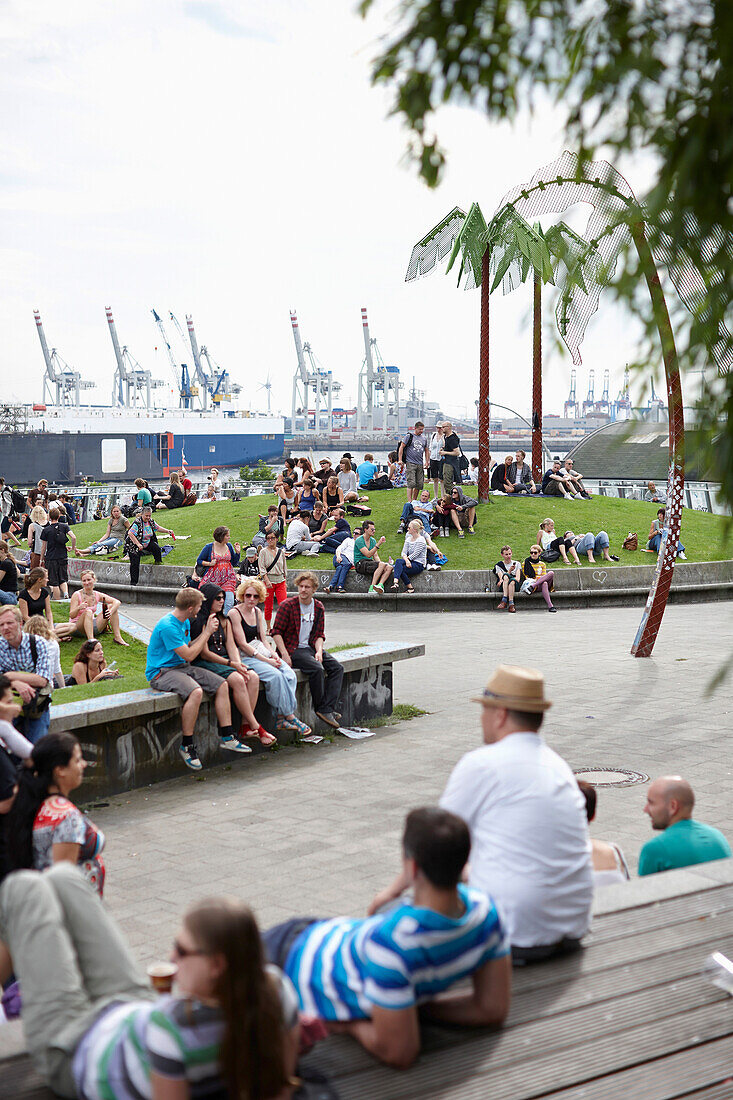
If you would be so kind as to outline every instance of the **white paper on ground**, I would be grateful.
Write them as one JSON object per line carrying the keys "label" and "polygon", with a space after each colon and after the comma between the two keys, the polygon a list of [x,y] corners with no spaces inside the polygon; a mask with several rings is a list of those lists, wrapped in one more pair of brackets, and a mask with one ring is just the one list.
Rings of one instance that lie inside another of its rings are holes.
{"label": "white paper on ground", "polygon": [[345,736],[350,739],[354,739],[359,740],[368,738],[374,736],[375,731],[364,728],[355,727],[351,728],[347,728],[339,726],[337,732]]}
{"label": "white paper on ground", "polygon": [[318,735],[314,734],[311,734],[304,737],[301,737],[297,740],[301,743],[305,742],[307,743],[318,744],[324,740],[323,736]]}

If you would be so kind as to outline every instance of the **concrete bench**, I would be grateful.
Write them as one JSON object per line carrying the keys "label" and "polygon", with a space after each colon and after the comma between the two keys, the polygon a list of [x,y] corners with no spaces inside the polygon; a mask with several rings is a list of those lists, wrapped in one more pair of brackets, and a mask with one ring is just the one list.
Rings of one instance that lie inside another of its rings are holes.
{"label": "concrete bench", "polygon": [[[158,692],[148,688],[52,706],[50,730],[72,732],[78,737],[86,759],[93,765],[86,773],[83,792],[85,802],[183,774],[187,770],[179,755],[181,698],[174,693]],[[340,707],[344,726],[359,725],[371,718],[391,714],[393,707],[393,663],[425,655],[425,645],[394,642],[377,642],[335,653],[345,671]],[[245,764],[251,757],[221,752],[213,701],[206,697],[200,711],[195,734],[199,756],[205,768],[224,762]],[[298,671],[297,714],[315,730],[323,725],[315,716],[307,679]],[[274,729],[274,719],[261,687],[255,714],[266,728]],[[282,731],[277,735],[281,743],[295,742],[296,734]],[[253,754],[269,751],[253,740]]]}
{"label": "concrete bench", "polygon": [[[379,1064],[352,1040],[336,1035],[317,1045],[302,1063],[329,1076],[342,1100],[530,1100],[616,1100],[621,1097],[661,1100],[730,1100],[733,1059],[733,1015],[727,994],[706,982],[700,971],[706,956],[717,949],[733,958],[733,860],[728,859],[650,876],[600,890],[596,895],[593,926],[582,951],[566,959],[513,971],[512,1007],[504,1028],[497,1032],[423,1026],[421,1056],[412,1068],[401,1073]],[[51,1100],[52,1095],[32,1068],[16,1023],[0,1030],[6,1060],[0,1061],[0,1095],[16,1100]],[[14,1033],[8,1043],[2,1035]]]}

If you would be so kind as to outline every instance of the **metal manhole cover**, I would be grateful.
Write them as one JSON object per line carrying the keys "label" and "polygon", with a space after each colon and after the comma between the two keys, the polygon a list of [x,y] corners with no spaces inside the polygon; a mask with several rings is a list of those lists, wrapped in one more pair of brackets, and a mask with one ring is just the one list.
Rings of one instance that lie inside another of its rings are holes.
{"label": "metal manhole cover", "polygon": [[599,788],[624,787],[644,782],[648,782],[651,777],[647,774],[626,768],[611,766],[604,767],[581,767],[573,769],[575,777],[584,780]]}

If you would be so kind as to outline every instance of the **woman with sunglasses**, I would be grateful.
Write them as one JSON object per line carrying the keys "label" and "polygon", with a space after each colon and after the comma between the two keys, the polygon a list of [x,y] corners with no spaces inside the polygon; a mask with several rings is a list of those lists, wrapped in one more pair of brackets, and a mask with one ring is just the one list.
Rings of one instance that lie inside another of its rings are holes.
{"label": "woman with sunglasses", "polygon": [[[204,598],[201,608],[191,624],[191,639],[195,639],[203,632],[211,615],[216,615],[219,625],[211,635],[193,664],[206,669],[227,680],[232,700],[243,719],[243,725],[238,734],[241,743],[241,738],[257,738],[261,744],[270,747],[277,739],[259,724],[254,714],[259,692],[259,678],[256,671],[252,671],[243,665],[233,636],[232,625],[224,613],[225,592],[216,585],[202,584],[199,589]],[[248,746],[242,745],[237,751],[252,751]]]}
{"label": "woman with sunglasses", "polygon": [[525,578],[521,590],[527,594],[540,591],[547,605],[548,612],[557,612],[556,608],[552,603],[550,594],[554,588],[554,570],[547,570],[547,564],[540,559],[541,549],[539,545],[535,544],[530,548],[530,552],[523,565],[522,571]]}
{"label": "woman with sunglasses", "polygon": [[264,687],[267,700],[277,716],[276,730],[292,730],[302,737],[308,736],[312,732],[310,727],[297,718],[295,713],[297,676],[295,671],[282,660],[267,634],[264,616],[258,605],[266,599],[267,591],[262,581],[252,578],[239,585],[236,594],[237,602],[228,617],[243,664],[256,673]]}
{"label": "woman with sunglasses", "polygon": [[172,960],[176,965],[176,992],[158,997],[151,991],[118,927],[82,876],[69,865],[60,864],[43,874],[27,870],[10,876],[4,882],[0,918],[0,981],[6,979],[12,966],[22,989],[24,1031],[35,1067],[57,1095],[95,1100],[105,1097],[176,1100],[218,1096],[256,1100],[285,1100],[292,1095],[299,1034],[297,996],[289,980],[276,967],[266,964],[257,923],[248,906],[234,898],[210,898],[192,906],[185,915],[173,945]]}

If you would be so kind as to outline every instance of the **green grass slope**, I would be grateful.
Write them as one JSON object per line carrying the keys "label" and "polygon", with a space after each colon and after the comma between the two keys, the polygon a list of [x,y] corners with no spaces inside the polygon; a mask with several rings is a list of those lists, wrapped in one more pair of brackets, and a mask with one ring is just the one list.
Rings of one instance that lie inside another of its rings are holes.
{"label": "green grass slope", "polygon": [[[105,696],[147,687],[145,675],[145,666],[147,655],[147,646],[123,632],[123,637],[130,643],[128,648],[113,643],[111,632],[102,634],[99,639],[102,643],[108,664],[116,660],[121,674],[118,679],[101,681],[95,684],[70,687],[54,692],[54,703],[57,705],[91,697]],[[62,670],[66,675],[71,673],[75,657],[84,640],[83,636],[76,636],[72,639],[60,642],[60,650]],[[55,622],[68,622],[69,604],[53,603],[53,613]]]}
{"label": "green grass slope", "polygon": [[[612,553],[618,553],[622,564],[654,564],[654,556],[640,552],[631,553],[620,550],[623,540],[630,531],[638,532],[640,546],[645,546],[650,525],[656,515],[657,505],[606,497],[594,497],[590,500],[533,499],[492,497],[489,503],[478,506],[476,535],[460,540],[455,532],[436,543],[448,559],[447,569],[483,569],[492,567],[498,559],[501,546],[508,543],[516,556],[523,558],[536,538],[539,524],[546,516],[554,518],[558,534],[570,528],[577,533],[605,529],[609,534]],[[214,527],[225,524],[230,527],[232,539],[245,546],[257,529],[258,517],[275,499],[273,494],[246,498],[237,502],[222,501],[156,514],[159,522],[179,535],[191,535],[190,539],[175,544],[172,553],[164,559],[164,563],[192,565],[204,544],[210,541]],[[725,517],[685,509],[682,526],[682,538],[689,561],[721,560],[731,556],[733,545],[730,529],[726,532]],[[386,535],[386,544],[380,552],[382,557],[399,555],[404,538],[396,533],[402,507],[406,498],[404,489],[370,493],[369,500],[378,535]],[[105,532],[106,520],[76,526],[78,545],[87,545]],[[355,517],[348,517],[353,528],[360,521]],[[167,536],[161,535],[160,540],[164,545]],[[297,561],[308,564],[308,557]]]}

